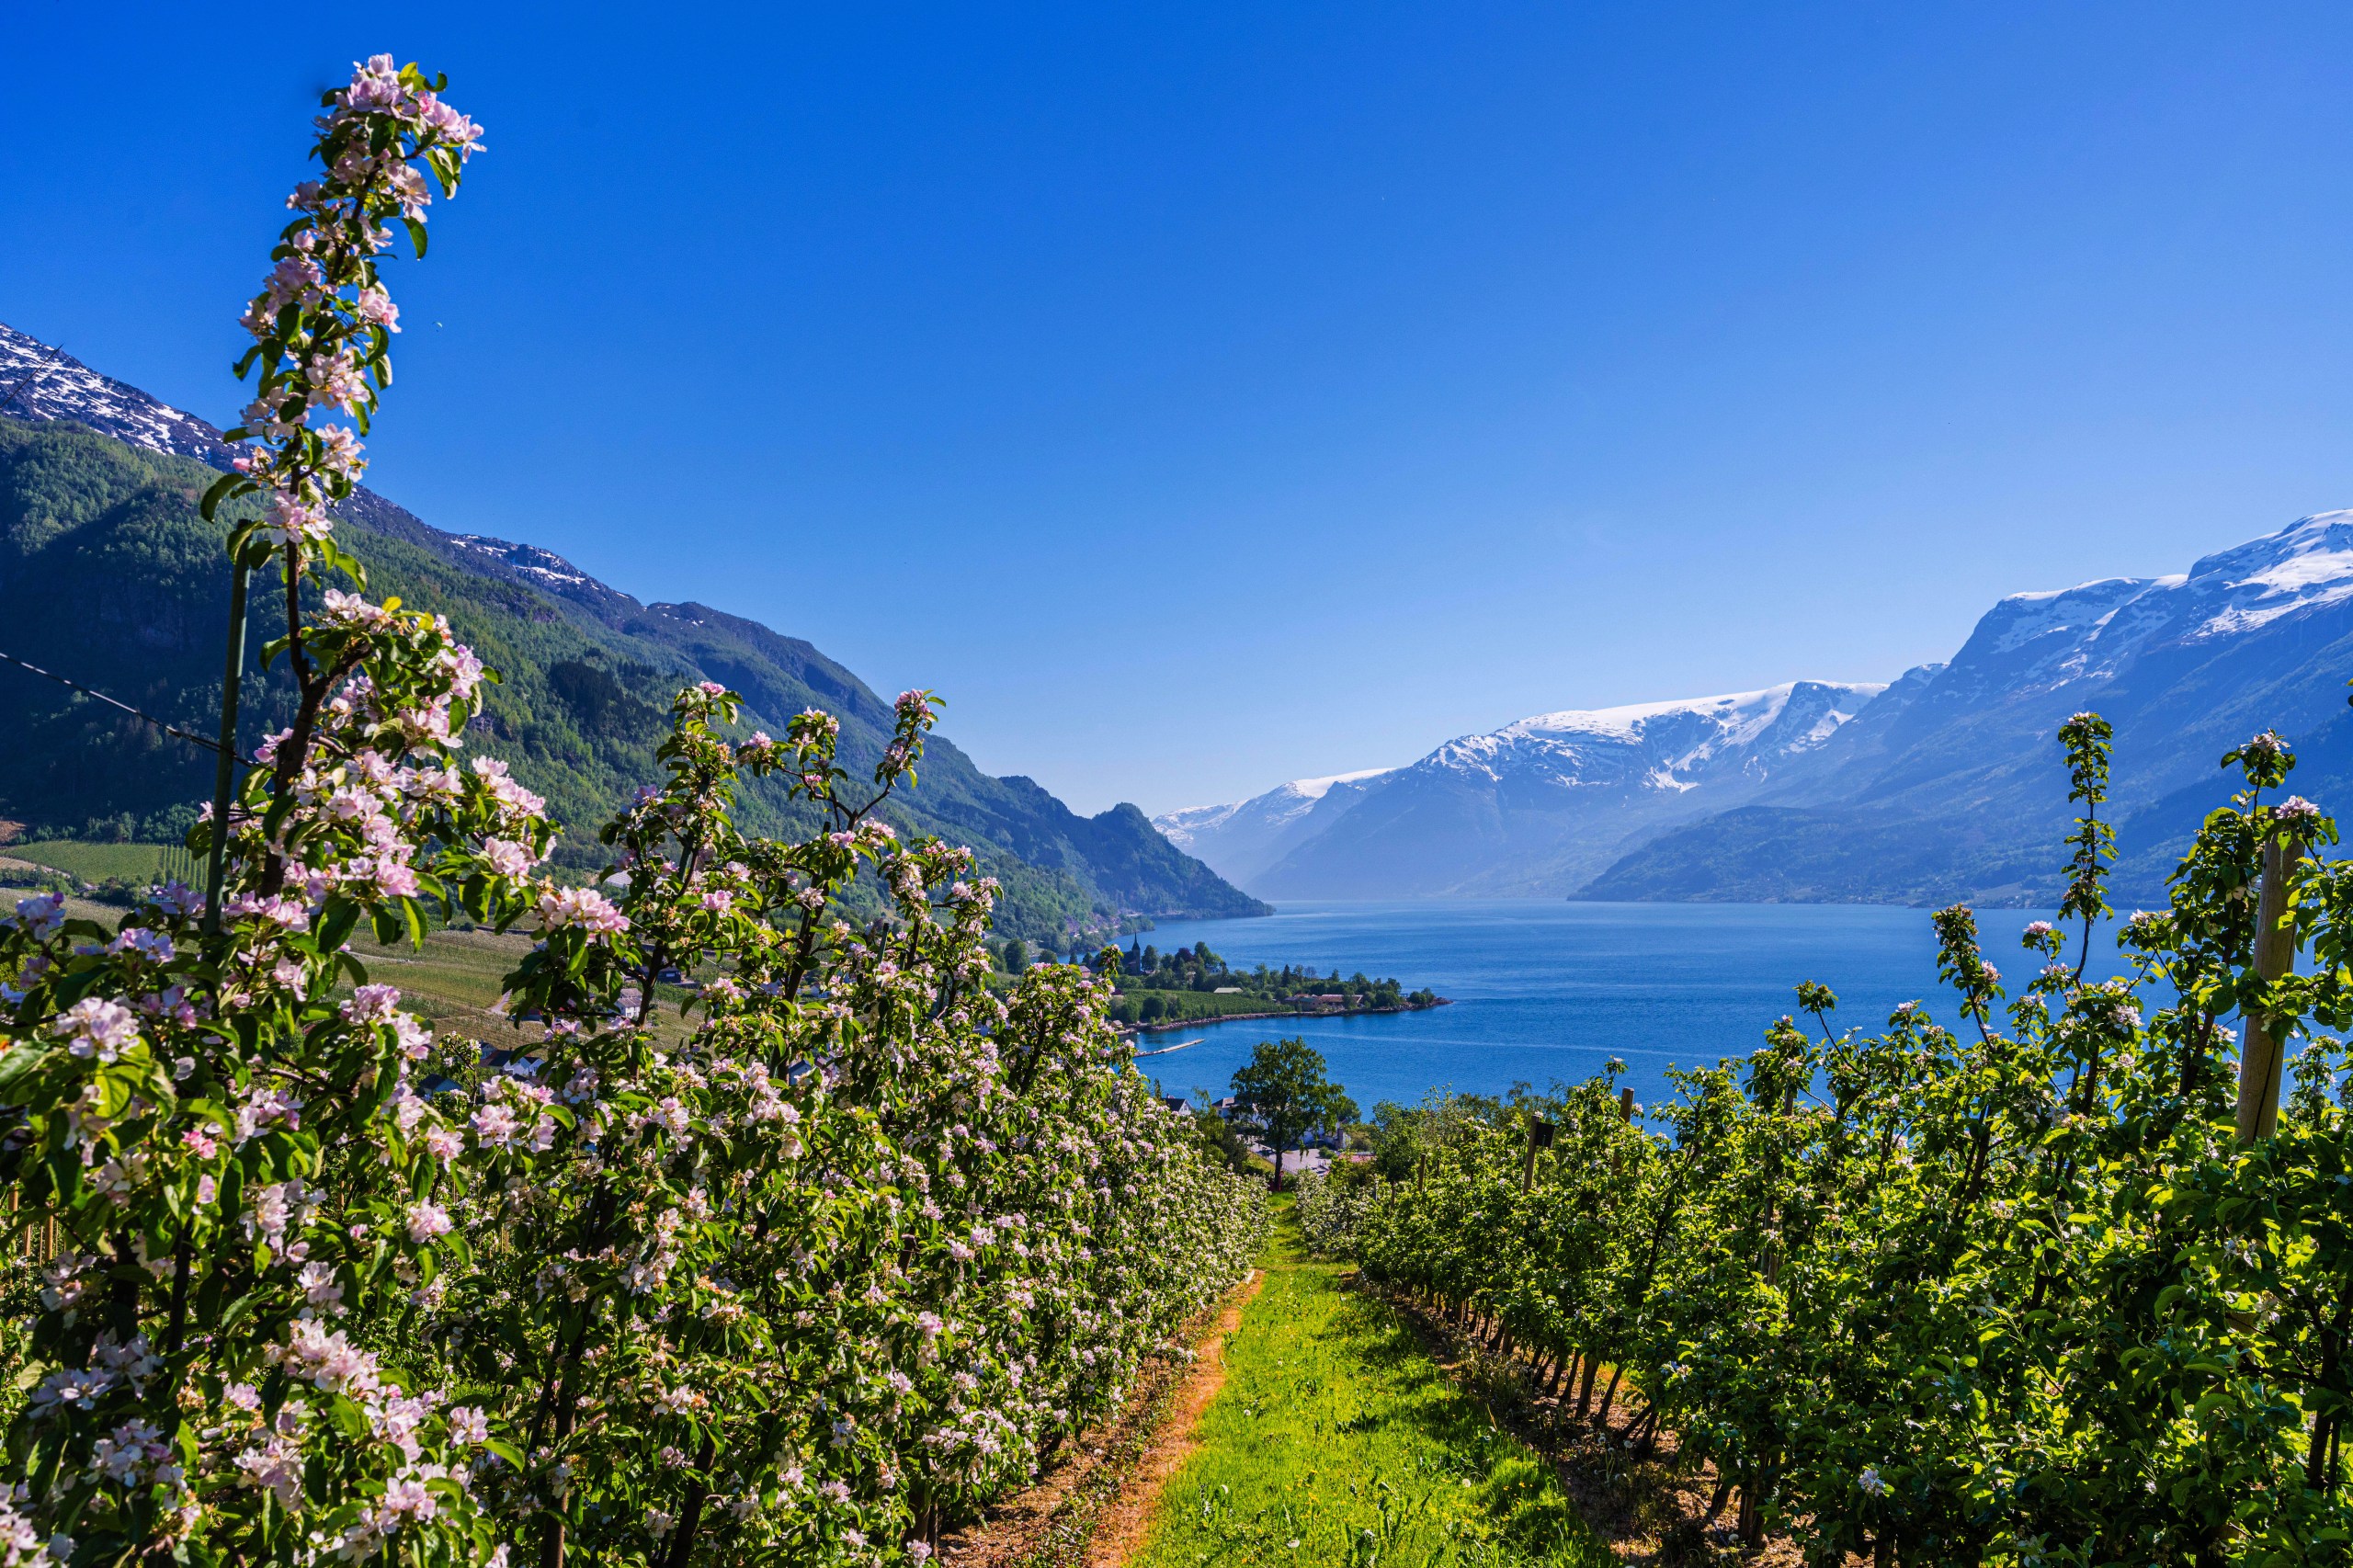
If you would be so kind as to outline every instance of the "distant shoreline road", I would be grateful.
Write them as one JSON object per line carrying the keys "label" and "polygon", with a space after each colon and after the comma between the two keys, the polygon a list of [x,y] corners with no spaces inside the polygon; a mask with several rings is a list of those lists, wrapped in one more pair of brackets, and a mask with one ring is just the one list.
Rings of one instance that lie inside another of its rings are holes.
{"label": "distant shoreline road", "polygon": [[1200,1017],[1123,1026],[1123,1032],[1138,1034],[1167,1031],[1193,1028],[1204,1028],[1233,1022],[1279,1018],[1286,1019],[1404,1013],[1450,1005],[1451,998],[1439,997],[1426,1005],[1303,1010],[1295,1009],[1231,1014],[1211,1017]]}

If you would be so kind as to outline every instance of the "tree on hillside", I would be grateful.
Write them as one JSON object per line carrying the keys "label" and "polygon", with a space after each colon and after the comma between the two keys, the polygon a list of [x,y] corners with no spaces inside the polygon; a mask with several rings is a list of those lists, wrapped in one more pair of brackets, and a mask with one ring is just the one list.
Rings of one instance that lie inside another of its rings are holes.
{"label": "tree on hillside", "polygon": [[1276,1187],[1279,1191],[1283,1153],[1301,1149],[1306,1133],[1354,1121],[1358,1110],[1342,1086],[1328,1080],[1326,1060],[1301,1038],[1259,1043],[1250,1062],[1234,1073],[1230,1085],[1245,1124],[1264,1138],[1276,1155]]}

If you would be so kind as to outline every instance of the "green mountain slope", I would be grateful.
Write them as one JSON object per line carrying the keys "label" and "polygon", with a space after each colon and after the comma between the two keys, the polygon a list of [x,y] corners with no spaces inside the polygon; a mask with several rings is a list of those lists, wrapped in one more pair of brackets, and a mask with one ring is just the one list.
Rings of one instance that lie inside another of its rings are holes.
{"label": "green mountain slope", "polygon": [[[887,737],[891,705],[809,643],[699,605],[641,605],[540,550],[439,533],[380,497],[363,493],[342,514],[343,535],[370,569],[370,590],[443,615],[502,676],[467,744],[509,760],[568,829],[561,857],[580,867],[598,863],[593,829],[630,790],[649,778],[670,696],[683,681],[718,679],[745,693],[751,722],[773,729],[803,707],[821,706],[842,719],[845,766],[870,769]],[[146,449],[61,420],[0,419],[0,650],[64,674],[201,734],[217,723],[227,585],[218,528],[200,519],[196,501],[215,473],[193,459]],[[1163,838],[1132,805],[1082,818],[1029,778],[986,776],[952,742],[936,738],[897,824],[973,845],[1007,887],[1002,928],[1038,942],[1155,917],[1247,915],[1267,911]],[[35,676],[0,665],[0,814],[31,835],[165,836],[183,829],[210,784],[208,754]],[[283,724],[292,704],[284,681],[248,671],[244,748]],[[745,799],[745,825],[772,833],[797,824],[781,791],[759,786]],[[249,638],[256,650],[284,623],[283,597],[257,583]]]}

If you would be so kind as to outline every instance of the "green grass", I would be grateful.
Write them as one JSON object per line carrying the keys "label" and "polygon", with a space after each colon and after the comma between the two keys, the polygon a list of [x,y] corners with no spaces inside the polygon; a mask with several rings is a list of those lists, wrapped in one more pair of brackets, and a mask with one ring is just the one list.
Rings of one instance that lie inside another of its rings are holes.
{"label": "green grass", "polygon": [[[438,1031],[507,1046],[538,1037],[534,1028],[516,1036],[508,1018],[490,1011],[502,994],[504,979],[533,947],[529,937],[483,930],[444,929],[428,932],[420,949],[404,941],[381,945],[367,935],[355,936],[350,944],[374,983],[393,984],[402,990],[404,1002]],[[656,1008],[648,1024],[657,1040],[670,1041],[690,1031],[677,1009],[689,994],[676,985],[656,986]]]}
{"label": "green grass", "polygon": [[168,873],[186,879],[197,869],[187,849],[177,845],[92,843],[54,840],[0,846],[0,858],[18,859],[70,875],[91,884],[114,877],[137,881]]}
{"label": "green grass", "polygon": [[1121,1003],[1132,1003],[1139,1012],[1145,998],[1159,997],[1165,1010],[1162,1017],[1149,1021],[1207,1019],[1242,1013],[1283,1014],[1298,1011],[1302,1016],[1313,1016],[1313,1011],[1290,1008],[1277,997],[1248,994],[1225,995],[1187,991],[1158,991],[1123,986],[1119,994]]}
{"label": "green grass", "polygon": [[483,931],[438,930],[427,934],[420,951],[404,941],[385,946],[365,936],[353,938],[352,946],[374,982],[398,985],[410,1004],[432,1021],[460,1021],[504,1026],[490,1017],[489,1010],[501,995],[503,977],[512,971],[531,945],[528,938]]}
{"label": "green grass", "polygon": [[1202,1417],[1197,1449],[1163,1492],[1137,1568],[1205,1568],[1244,1564],[1391,1565],[1400,1568],[1612,1564],[1614,1557],[1577,1517],[1547,1467],[1430,1358],[1409,1326],[1392,1308],[1345,1285],[1342,1267],[1309,1259],[1286,1199],[1262,1265],[1268,1277],[1225,1349],[1228,1381]]}

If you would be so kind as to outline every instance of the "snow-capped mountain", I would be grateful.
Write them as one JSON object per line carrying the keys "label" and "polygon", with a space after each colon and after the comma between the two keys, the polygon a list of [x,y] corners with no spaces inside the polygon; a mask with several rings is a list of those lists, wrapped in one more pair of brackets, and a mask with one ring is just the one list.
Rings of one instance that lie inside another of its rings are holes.
{"label": "snow-capped mountain", "polygon": [[[235,454],[216,426],[131,385],[96,371],[71,355],[0,323],[0,415],[28,421],[66,421],[148,450],[192,459],[225,471]],[[600,614],[637,610],[637,600],[600,582],[551,551],[478,535],[453,535],[433,528],[371,490],[362,487],[335,509],[336,514],[422,547],[475,574],[507,580],[562,596]]]}
{"label": "snow-capped mountain", "polygon": [[1516,777],[1574,790],[1649,789],[1681,793],[1729,770],[1761,782],[1780,760],[1817,748],[1882,690],[1883,685],[1798,681],[1756,691],[1589,710],[1567,710],[1527,718],[1486,734],[1463,737],[1439,747],[1422,765],[1500,782]]}
{"label": "snow-capped mountain", "polygon": [[1753,693],[1534,717],[1442,744],[1415,765],[1368,779],[1336,808],[1309,799],[1308,780],[1243,803],[1161,818],[1163,832],[1191,832],[1199,855],[1264,898],[1543,894],[1613,898],[2047,902],[2055,896],[2060,842],[2072,818],[2054,731],[2073,711],[2097,710],[2117,728],[2112,816],[2124,835],[2120,887],[2150,901],[2202,813],[2231,792],[2215,759],[2250,733],[2275,726],[2298,745],[2298,790],[2353,809],[2353,722],[2344,687],[2353,670],[2353,511],[2319,513],[2165,576],[2109,578],[2000,599],[1948,663],[1919,665],[1886,687],[1801,682]]}
{"label": "snow-capped mountain", "polygon": [[0,413],[27,420],[70,420],[132,445],[225,467],[230,455],[218,428],[199,417],[162,403],[137,388],[97,372],[63,351],[0,323]]}
{"label": "snow-capped mountain", "polygon": [[1376,781],[1389,778],[1394,769],[1369,769],[1318,778],[1290,780],[1265,793],[1242,801],[1183,809],[1152,818],[1154,826],[1178,846],[1218,869],[1221,875],[1239,885],[1279,860],[1301,842],[1324,830],[1363,800]]}
{"label": "snow-capped mountain", "polygon": [[2276,727],[2297,746],[2296,790],[2327,803],[2353,788],[2353,718],[2346,709],[2345,682],[2353,673],[2353,511],[2311,515],[2277,532],[2200,559],[2183,574],[2097,580],[2063,590],[2011,595],[1990,609],[1949,663],[1909,671],[1817,754],[1742,809],[1690,824],[1638,846],[1584,890],[1588,897],[2046,902],[2055,895],[2061,841],[2072,818],[2054,732],[2071,712],[2098,710],[2117,730],[2110,819],[2120,824],[2120,890],[2143,903],[2162,897],[2164,878],[2205,811],[2224,801],[2234,785],[2216,759],[2252,733]]}
{"label": "snow-capped mountain", "polygon": [[2018,594],[2002,600],[1984,618],[1953,663],[1959,679],[2006,684],[2021,690],[2114,678],[2151,650],[2172,645],[2193,647],[2239,637],[2279,620],[2353,599],[2353,510],[2308,516],[2279,532],[2201,559],[2186,574],[2144,579],[2110,577],[2052,592]]}
{"label": "snow-capped mountain", "polygon": [[1884,688],[1874,685],[1796,681],[1758,691],[1529,717],[1492,732],[1452,739],[1407,768],[1294,781],[1245,802],[1172,812],[1155,821],[1165,834],[1241,885],[1268,890],[1260,895],[1298,898],[1564,892],[1614,859],[1629,835],[1751,799],[1790,761],[1820,748]]}

